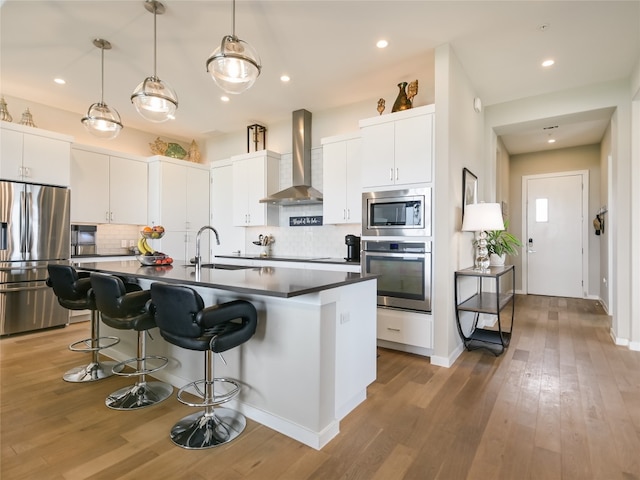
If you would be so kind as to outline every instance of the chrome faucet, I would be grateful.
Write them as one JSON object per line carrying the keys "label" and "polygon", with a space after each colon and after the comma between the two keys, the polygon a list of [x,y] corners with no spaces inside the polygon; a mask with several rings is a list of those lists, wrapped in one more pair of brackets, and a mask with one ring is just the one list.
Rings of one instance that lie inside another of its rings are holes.
{"label": "chrome faucet", "polygon": [[201,266],[202,260],[201,262],[200,246],[200,242],[201,234],[206,230],[212,230],[215,235],[217,244],[220,245],[220,242],[218,233],[214,227],[207,225],[199,229],[196,236],[196,244],[195,261],[195,265],[198,270]]}

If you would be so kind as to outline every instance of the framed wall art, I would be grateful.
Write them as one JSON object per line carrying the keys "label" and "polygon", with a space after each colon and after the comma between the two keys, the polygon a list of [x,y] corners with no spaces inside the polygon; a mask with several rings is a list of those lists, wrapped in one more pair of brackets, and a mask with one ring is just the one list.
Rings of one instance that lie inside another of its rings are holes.
{"label": "framed wall art", "polygon": [[464,218],[465,205],[477,203],[478,193],[478,180],[476,176],[469,170],[467,168],[463,168],[463,172],[462,185],[463,187],[462,216]]}

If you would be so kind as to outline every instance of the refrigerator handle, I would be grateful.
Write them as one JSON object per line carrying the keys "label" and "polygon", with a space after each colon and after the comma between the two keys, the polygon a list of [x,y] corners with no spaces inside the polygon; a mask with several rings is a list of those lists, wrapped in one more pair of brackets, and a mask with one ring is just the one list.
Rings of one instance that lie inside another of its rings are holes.
{"label": "refrigerator handle", "polygon": [[32,239],[32,232],[31,217],[30,212],[33,207],[32,203],[33,203],[32,193],[27,191],[25,202],[25,224],[24,222],[25,239],[24,250],[25,254],[29,253],[31,249]]}
{"label": "refrigerator handle", "polygon": [[8,230],[8,223],[6,222],[0,222],[0,250],[7,250],[8,248],[7,240]]}

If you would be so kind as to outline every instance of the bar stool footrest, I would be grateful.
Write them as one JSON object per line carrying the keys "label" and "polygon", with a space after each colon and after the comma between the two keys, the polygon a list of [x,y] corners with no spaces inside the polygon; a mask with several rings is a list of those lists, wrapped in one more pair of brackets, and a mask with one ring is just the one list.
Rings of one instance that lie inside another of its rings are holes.
{"label": "bar stool footrest", "polygon": [[[114,374],[126,377],[130,377],[150,374],[166,367],[169,361],[167,357],[151,355],[152,356],[146,356],[141,359],[137,358],[133,358],[117,363],[113,368]],[[124,371],[124,367],[131,364],[136,364],[140,361],[144,361],[145,365],[150,360],[157,360],[161,362],[159,365],[151,368],[145,368],[140,370],[136,369],[132,371]]]}
{"label": "bar stool footrest", "polygon": [[[120,338],[112,336],[105,336],[94,339],[89,338],[77,341],[72,343],[68,346],[69,350],[76,352],[90,352],[97,351],[108,348],[112,347],[120,342]],[[97,346],[92,346],[93,342],[97,342]],[[105,344],[100,342],[105,341]],[[80,347],[81,344],[84,347]]]}
{"label": "bar stool footrest", "polygon": [[[229,401],[239,394],[240,390],[240,385],[236,380],[225,378],[214,378],[212,382],[215,388],[215,385],[228,384],[231,388],[229,391],[221,394],[214,393],[212,398],[207,399],[205,394],[207,385],[207,381],[203,379],[192,382],[180,388],[177,394],[177,399],[184,404],[193,407],[208,407],[220,405]],[[202,396],[202,402],[196,402],[190,401],[182,396],[187,393],[200,396]]]}

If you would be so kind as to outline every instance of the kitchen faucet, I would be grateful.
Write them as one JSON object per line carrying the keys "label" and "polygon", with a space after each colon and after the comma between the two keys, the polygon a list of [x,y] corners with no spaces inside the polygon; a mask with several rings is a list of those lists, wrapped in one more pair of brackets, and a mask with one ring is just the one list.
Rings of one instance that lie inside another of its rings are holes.
{"label": "kitchen faucet", "polygon": [[217,244],[220,245],[220,242],[218,233],[214,227],[208,225],[201,227],[197,233],[196,238],[195,266],[198,270],[201,266],[200,243],[201,234],[206,230],[210,230],[214,232],[216,239]]}

